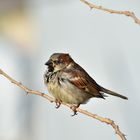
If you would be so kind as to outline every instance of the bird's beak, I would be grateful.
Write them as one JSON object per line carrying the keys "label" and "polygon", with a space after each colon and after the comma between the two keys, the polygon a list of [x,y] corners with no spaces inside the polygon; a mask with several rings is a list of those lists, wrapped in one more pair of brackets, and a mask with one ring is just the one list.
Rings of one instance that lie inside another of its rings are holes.
{"label": "bird's beak", "polygon": [[54,70],[53,64],[51,60],[50,59],[44,64],[48,66],[48,72],[53,72]]}
{"label": "bird's beak", "polygon": [[50,59],[44,64],[48,66],[52,64],[51,60]]}

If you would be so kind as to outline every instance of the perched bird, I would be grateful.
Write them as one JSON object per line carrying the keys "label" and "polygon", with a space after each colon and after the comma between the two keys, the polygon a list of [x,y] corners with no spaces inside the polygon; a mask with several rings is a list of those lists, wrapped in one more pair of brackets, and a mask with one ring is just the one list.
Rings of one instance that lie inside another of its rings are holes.
{"label": "perched bird", "polygon": [[96,81],[92,78],[89,75],[86,71],[71,58],[69,54],[63,53],[55,53],[51,55],[49,60],[44,64],[48,66],[48,68],[44,75],[44,82],[48,89],[49,93],[50,93],[54,96],[57,109],[61,104],[61,102],[64,102],[72,105],[71,109],[74,111],[74,115],[76,115],[76,108],[80,106],[80,104],[85,104],[89,99],[94,97],[99,98],[103,98],[103,100],[106,96],[105,93],[108,94],[124,99],[128,99],[128,98],[113,91],[107,89],[103,87],[96,83]]}

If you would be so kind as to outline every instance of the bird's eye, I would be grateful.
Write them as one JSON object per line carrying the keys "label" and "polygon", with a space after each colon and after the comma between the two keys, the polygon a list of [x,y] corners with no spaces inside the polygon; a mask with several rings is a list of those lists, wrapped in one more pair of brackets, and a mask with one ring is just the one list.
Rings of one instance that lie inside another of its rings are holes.
{"label": "bird's eye", "polygon": [[62,63],[58,60],[55,60],[54,62],[55,64],[59,64]]}

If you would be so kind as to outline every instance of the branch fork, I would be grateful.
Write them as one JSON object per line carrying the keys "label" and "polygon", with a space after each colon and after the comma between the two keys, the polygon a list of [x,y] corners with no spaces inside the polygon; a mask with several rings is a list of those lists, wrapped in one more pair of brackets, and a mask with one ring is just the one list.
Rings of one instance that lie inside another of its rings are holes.
{"label": "branch fork", "polygon": [[122,10],[123,11],[115,10],[111,9],[103,7],[103,6],[96,5],[93,3],[91,3],[86,0],[79,0],[82,2],[87,5],[90,9],[95,9],[106,12],[112,14],[118,14],[127,16],[131,18],[131,20],[132,18],[134,22],[140,25],[140,19],[136,16],[134,12]]}

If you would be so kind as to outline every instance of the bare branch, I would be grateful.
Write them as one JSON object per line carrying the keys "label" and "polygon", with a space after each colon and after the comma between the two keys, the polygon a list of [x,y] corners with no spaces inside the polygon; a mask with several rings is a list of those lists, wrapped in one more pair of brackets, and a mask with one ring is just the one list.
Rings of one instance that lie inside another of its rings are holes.
{"label": "bare branch", "polygon": [[[105,123],[111,126],[112,126],[112,127],[117,135],[122,139],[120,140],[127,140],[125,136],[120,130],[118,125],[116,125],[114,121],[110,119],[101,117],[102,116],[99,116],[96,114],[91,113],[85,110],[78,108],[77,107],[76,111],[90,117],[100,121],[101,122]],[[33,94],[41,96],[45,98],[51,102],[54,102],[54,99],[51,97],[43,93],[38,91],[32,90],[23,85],[22,83],[15,80],[7,74],[2,70],[0,68],[0,75],[4,76],[6,78],[12,83],[19,87],[27,93]],[[70,108],[71,106],[69,104],[63,103],[62,104]]]}
{"label": "bare branch", "polygon": [[110,9],[100,6],[96,5],[85,0],[79,0],[89,6],[91,9],[96,9],[107,12],[113,14],[119,14],[131,17],[135,22],[136,23],[140,25],[140,19],[136,17],[137,16],[133,13],[135,12],[127,11],[122,11]]}

